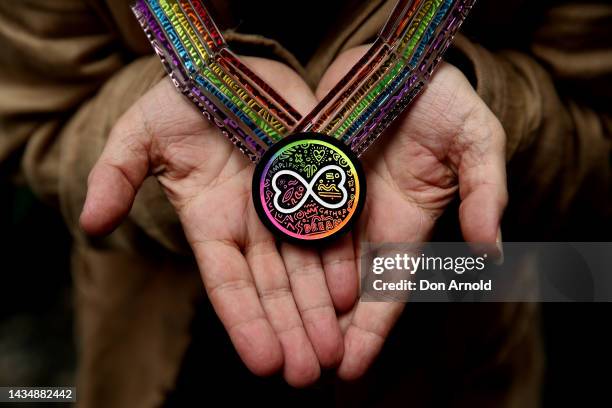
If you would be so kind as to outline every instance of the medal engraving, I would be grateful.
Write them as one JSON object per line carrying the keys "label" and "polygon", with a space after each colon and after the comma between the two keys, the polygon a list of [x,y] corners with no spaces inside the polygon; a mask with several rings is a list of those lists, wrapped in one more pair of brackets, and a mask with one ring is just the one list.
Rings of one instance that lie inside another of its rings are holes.
{"label": "medal engraving", "polygon": [[253,184],[253,199],[259,215],[270,230],[286,239],[316,241],[324,240],[345,231],[359,215],[365,199],[365,179],[359,162],[344,145],[326,136],[306,133],[288,137],[266,153],[256,168]]}

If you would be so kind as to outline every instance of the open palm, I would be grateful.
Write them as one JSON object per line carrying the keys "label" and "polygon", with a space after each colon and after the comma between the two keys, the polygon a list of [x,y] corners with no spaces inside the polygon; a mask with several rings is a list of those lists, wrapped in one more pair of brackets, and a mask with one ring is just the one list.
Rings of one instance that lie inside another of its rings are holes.
{"label": "open palm", "polygon": [[[352,234],[334,247],[332,253],[324,250],[323,257],[331,264],[338,253],[353,262],[344,262],[342,274],[358,276],[361,242],[375,243],[426,242],[430,237],[435,222],[458,191],[461,199],[459,216],[464,237],[467,241],[485,244],[500,244],[500,220],[507,201],[504,154],[505,138],[501,124],[478,96],[462,73],[448,64],[442,64],[424,92],[412,106],[363,157],[368,186],[368,197],[361,219]],[[346,308],[342,323],[345,333],[345,350],[339,373],[342,378],[353,379],[363,374],[380,350],[387,335],[403,309],[404,304],[364,302]],[[361,47],[345,52],[335,61],[322,80],[317,93],[319,97],[325,94],[364,53],[368,47]]]}
{"label": "open palm", "polygon": [[[254,166],[236,149],[182,96],[174,88],[169,80],[164,80],[142,97],[116,124],[103,153],[90,175],[87,199],[80,222],[91,235],[110,232],[128,214],[136,193],[146,176],[155,175],[178,214],[199,266],[208,296],[242,359],[253,372],[260,375],[270,374],[282,368],[288,382],[297,386],[309,384],[319,377],[321,367],[331,367],[339,363],[343,353],[342,336],[317,252],[285,244],[278,246],[274,238],[259,221],[251,199],[251,180]],[[314,95],[300,78],[286,66],[272,61],[252,58],[245,61],[299,110],[306,112],[317,103]]]}

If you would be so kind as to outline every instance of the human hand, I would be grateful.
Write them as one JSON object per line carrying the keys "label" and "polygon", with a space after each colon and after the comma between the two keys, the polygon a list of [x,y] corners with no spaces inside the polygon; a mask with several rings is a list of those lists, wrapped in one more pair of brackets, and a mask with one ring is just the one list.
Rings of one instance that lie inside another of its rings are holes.
{"label": "human hand", "polygon": [[[343,276],[357,276],[361,254],[359,242],[382,243],[412,243],[425,242],[429,239],[436,220],[458,191],[461,200],[459,219],[465,241],[481,244],[496,244],[500,251],[492,256],[502,257],[500,223],[507,199],[505,164],[505,135],[501,124],[476,93],[464,75],[451,65],[443,63],[434,75],[425,91],[363,157],[368,186],[366,206],[352,234],[321,254],[325,265],[337,265],[335,259],[343,259],[342,270],[334,273]],[[402,303],[359,302],[347,311],[341,322],[344,330],[344,357],[337,372],[342,379],[355,379],[364,373],[378,354],[389,332],[404,308]],[[318,99],[323,97],[368,49],[360,46],[340,55],[325,74],[317,90]]]}
{"label": "human hand", "polygon": [[[262,226],[251,201],[251,179],[254,166],[211,124],[165,79],[136,102],[115,125],[104,150],[89,177],[87,198],[81,217],[82,228],[91,235],[109,233],[125,218],[144,179],[151,174],[156,177],[177,212],[197,261],[208,296],[240,356],[250,370],[259,375],[268,375],[282,368],[286,379],[291,385],[302,386],[314,382],[319,376],[321,367],[336,366],[342,358],[343,348],[342,336],[318,253],[286,244],[277,247],[274,237]],[[254,58],[244,58],[246,63],[301,112],[308,112],[317,101],[308,87],[289,67],[272,61]],[[342,296],[344,288],[333,290]]]}

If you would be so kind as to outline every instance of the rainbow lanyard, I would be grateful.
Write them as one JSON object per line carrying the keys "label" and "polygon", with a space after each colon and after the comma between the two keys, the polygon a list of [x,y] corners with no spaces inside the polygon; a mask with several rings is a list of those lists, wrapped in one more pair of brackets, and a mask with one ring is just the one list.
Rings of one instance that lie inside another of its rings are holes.
{"label": "rainbow lanyard", "polygon": [[176,87],[195,104],[205,117],[219,127],[224,135],[252,161],[257,164],[253,179],[253,202],[262,222],[281,239],[296,242],[323,242],[334,238],[350,229],[359,216],[365,201],[366,181],[359,158],[380,135],[406,108],[423,89],[476,0],[399,0],[388,21],[369,50],[311,112],[304,118],[286,101],[230,51],[220,31],[200,0],[138,0],[132,8],[153,47]]}

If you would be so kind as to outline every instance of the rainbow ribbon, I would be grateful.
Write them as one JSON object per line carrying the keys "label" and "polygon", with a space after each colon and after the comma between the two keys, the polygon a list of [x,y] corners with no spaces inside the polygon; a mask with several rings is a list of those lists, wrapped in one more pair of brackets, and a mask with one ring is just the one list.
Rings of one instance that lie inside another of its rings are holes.
{"label": "rainbow ribbon", "polygon": [[245,65],[231,52],[220,31],[200,0],[139,0],[131,7],[153,47],[178,90],[188,97],[208,119],[220,128],[224,135],[255,163],[269,147],[289,134],[300,132],[319,132],[343,141],[358,155],[362,154],[423,89],[476,0],[400,0],[371,48],[313,110],[304,118],[270,86]]}

